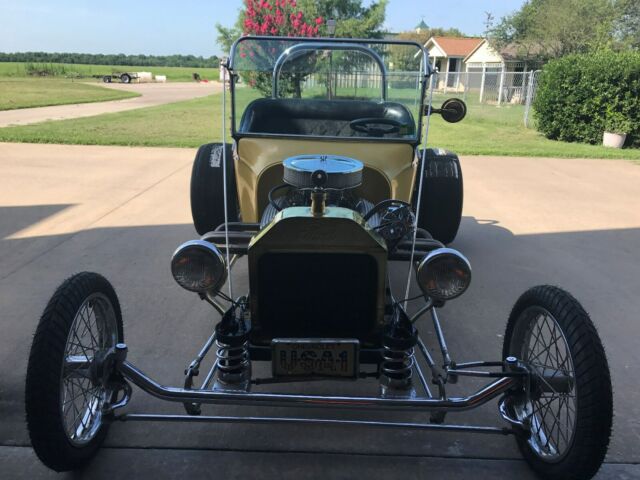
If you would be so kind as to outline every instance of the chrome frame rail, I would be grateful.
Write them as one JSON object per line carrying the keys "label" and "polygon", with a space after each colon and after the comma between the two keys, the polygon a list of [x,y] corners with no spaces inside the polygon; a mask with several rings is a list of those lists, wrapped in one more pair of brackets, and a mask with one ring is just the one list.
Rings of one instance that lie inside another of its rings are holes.
{"label": "chrome frame rail", "polygon": [[484,404],[502,394],[521,385],[521,378],[514,376],[506,376],[498,379],[473,394],[466,397],[438,398],[412,397],[397,398],[314,395],[267,393],[256,393],[240,391],[204,390],[194,390],[164,386],[156,382],[126,360],[119,367],[119,372],[127,379],[151,395],[163,400],[183,403],[188,402],[215,404],[282,406],[300,406],[368,409],[375,410],[397,410],[410,409],[416,411],[462,411],[472,409]]}

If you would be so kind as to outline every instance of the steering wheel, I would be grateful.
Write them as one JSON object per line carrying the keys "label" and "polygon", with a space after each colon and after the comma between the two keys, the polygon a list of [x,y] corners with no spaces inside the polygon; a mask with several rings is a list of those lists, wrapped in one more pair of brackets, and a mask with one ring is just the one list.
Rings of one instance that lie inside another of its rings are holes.
{"label": "steering wheel", "polygon": [[351,129],[358,132],[366,134],[368,136],[382,136],[393,133],[399,132],[401,127],[405,126],[403,123],[389,118],[383,118],[372,117],[368,118],[363,118],[355,119],[349,123]]}

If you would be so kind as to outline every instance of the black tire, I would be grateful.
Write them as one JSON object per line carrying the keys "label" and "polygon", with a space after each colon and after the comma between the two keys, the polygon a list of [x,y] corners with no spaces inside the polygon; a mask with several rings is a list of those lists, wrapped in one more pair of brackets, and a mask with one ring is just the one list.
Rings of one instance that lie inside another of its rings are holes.
{"label": "black tire", "polygon": [[125,73],[120,76],[121,83],[128,84],[131,82],[131,76],[128,74]]}
{"label": "black tire", "polygon": [[[426,230],[437,240],[445,244],[449,244],[455,239],[461,222],[463,202],[463,185],[462,172],[459,160],[455,153],[437,149],[426,149],[426,161],[420,161],[420,167],[424,166],[424,181],[420,203],[420,210],[418,220],[418,227]],[[417,207],[418,190],[420,170],[419,169],[413,196],[413,206]]]}
{"label": "black tire", "polygon": [[106,83],[111,83],[112,79],[111,76],[105,75],[107,76],[103,76],[103,82]]}
{"label": "black tire", "polygon": [[[565,364],[574,370],[570,398],[565,391],[564,404],[559,400],[560,410],[565,404],[567,415],[571,412],[569,405],[574,406],[573,415],[565,417],[567,426],[573,424],[572,434],[565,432],[566,436],[560,436],[561,426],[557,426],[557,435],[554,441],[554,427],[548,428],[547,418],[554,394],[539,401],[544,403],[535,404],[530,419],[537,415],[543,420],[537,420],[538,430],[556,452],[556,455],[546,455],[539,447],[540,434],[534,429],[530,437],[518,436],[517,443],[524,457],[532,468],[543,477],[549,479],[589,479],[595,475],[605,458],[611,433],[613,413],[612,389],[608,363],[603,346],[595,327],[588,315],[578,301],[562,289],[551,286],[538,286],[527,291],[519,298],[510,315],[504,340],[503,359],[511,355],[521,358],[523,349],[535,352],[535,346],[523,346],[526,337],[537,340],[531,327],[549,319],[547,312],[555,322],[546,327],[540,324],[539,335],[547,328],[551,337],[559,338],[565,346]],[[545,364],[555,363],[552,356],[538,362]],[[561,409],[553,418],[562,420]],[[554,345],[549,341],[550,347],[541,350],[546,352]],[[563,452],[557,445],[567,445]],[[556,325],[562,335],[555,331]],[[563,393],[559,393],[557,399],[561,398]],[[556,359],[563,358],[559,354]]]}
{"label": "black tire", "polygon": [[[70,277],[60,285],[47,305],[37,327],[32,343],[27,370],[25,395],[26,417],[27,427],[35,453],[45,465],[56,471],[67,471],[80,468],[92,458],[106,437],[109,424],[101,415],[96,414],[96,420],[90,436],[85,439],[75,441],[67,432],[66,420],[63,410],[69,399],[63,403],[63,396],[67,398],[63,380],[63,360],[68,353],[68,339],[78,312],[82,306],[89,305],[84,301],[90,298],[99,298],[98,302],[108,302],[112,307],[110,319],[111,335],[113,341],[117,335],[117,342],[123,342],[123,328],[120,306],[114,289],[105,278],[95,273],[83,272]],[[100,321],[95,309],[91,306],[96,324]],[[87,419],[87,424],[94,421]]]}
{"label": "black tire", "polygon": [[197,150],[192,170],[190,192],[192,217],[196,231],[201,235],[211,231],[224,222],[224,191],[223,160],[222,156],[224,147],[226,151],[226,171],[228,196],[227,201],[228,222],[239,222],[238,201],[232,144],[211,143],[203,145]]}

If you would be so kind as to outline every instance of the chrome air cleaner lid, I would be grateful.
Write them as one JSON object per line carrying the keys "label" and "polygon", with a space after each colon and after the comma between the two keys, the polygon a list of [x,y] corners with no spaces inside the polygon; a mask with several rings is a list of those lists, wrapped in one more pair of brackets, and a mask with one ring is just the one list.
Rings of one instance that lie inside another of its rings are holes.
{"label": "chrome air cleaner lid", "polygon": [[[362,182],[363,163],[351,158],[332,155],[301,155],[287,158],[283,163],[284,167],[284,173],[283,180],[288,184],[298,188],[313,188],[320,185],[324,188],[341,190],[353,188],[359,186]],[[326,178],[322,180],[322,172],[324,172]],[[320,177],[314,179],[314,173]]]}

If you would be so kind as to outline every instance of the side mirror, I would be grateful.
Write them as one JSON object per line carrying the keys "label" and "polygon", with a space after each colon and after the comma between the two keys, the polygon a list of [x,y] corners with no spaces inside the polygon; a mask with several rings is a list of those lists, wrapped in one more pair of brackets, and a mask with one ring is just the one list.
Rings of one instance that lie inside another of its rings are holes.
{"label": "side mirror", "polygon": [[[466,116],[467,110],[466,104],[461,100],[456,98],[452,98],[445,101],[440,109],[432,108],[431,113],[441,114],[442,118],[449,123],[456,123],[462,120]],[[424,111],[424,115],[428,115],[428,106],[425,106]]]}

